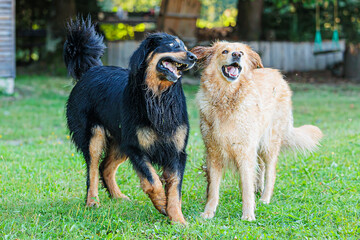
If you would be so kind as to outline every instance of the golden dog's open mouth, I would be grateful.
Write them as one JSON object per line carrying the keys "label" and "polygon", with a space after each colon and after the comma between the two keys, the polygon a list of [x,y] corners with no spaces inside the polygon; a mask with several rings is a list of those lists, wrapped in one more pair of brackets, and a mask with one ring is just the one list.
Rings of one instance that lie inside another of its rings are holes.
{"label": "golden dog's open mouth", "polygon": [[236,62],[229,65],[223,65],[222,68],[222,72],[225,77],[229,80],[231,81],[235,80],[239,77],[242,67],[237,63]]}

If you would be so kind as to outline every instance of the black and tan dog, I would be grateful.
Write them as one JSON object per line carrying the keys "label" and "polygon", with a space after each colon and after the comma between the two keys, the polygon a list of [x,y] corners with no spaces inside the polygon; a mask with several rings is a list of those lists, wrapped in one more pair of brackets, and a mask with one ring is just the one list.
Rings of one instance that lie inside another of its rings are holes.
{"label": "black and tan dog", "polygon": [[[131,57],[128,69],[107,66],[103,66],[100,59],[105,49],[103,38],[96,33],[89,17],[86,21],[79,19],[69,24],[67,40],[64,46],[64,59],[69,73],[77,82],[68,98],[66,117],[73,142],[83,154],[87,164],[87,193],[86,206],[99,206],[98,191],[99,172],[105,186],[113,198],[127,198],[120,190],[115,179],[116,170],[120,164],[129,158],[140,179],[142,188],[150,198],[157,210],[175,222],[186,223],[181,210],[181,189],[186,159],[185,149],[187,144],[189,128],[187,109],[181,82],[182,71],[192,68],[197,58],[186,49],[183,42],[176,37],[163,33],[151,34],[145,39]],[[153,168],[153,164],[162,167],[165,181],[165,191],[159,177]],[[103,151],[105,157],[101,162]]]}

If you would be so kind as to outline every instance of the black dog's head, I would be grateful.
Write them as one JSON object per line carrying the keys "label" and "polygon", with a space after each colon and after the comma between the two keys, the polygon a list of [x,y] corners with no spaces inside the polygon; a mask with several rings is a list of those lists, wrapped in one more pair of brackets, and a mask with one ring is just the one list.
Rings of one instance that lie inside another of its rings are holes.
{"label": "black dog's head", "polygon": [[197,59],[195,55],[189,51],[187,49],[183,42],[177,37],[164,33],[156,33],[148,36],[134,53],[130,60],[130,71],[132,76],[139,80],[139,79],[144,80],[149,89],[153,90],[154,94],[160,92],[166,89],[181,78],[183,72],[193,67]]}

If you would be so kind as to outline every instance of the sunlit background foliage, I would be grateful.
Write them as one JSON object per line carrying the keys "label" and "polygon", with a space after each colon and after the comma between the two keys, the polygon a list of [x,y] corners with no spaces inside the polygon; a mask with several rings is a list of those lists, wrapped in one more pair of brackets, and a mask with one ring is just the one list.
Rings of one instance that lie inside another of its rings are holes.
{"label": "sunlit background foliage", "polygon": [[132,12],[144,12],[150,10],[148,9],[153,9],[160,6],[161,0],[97,0],[99,5],[102,9],[104,11],[112,11],[116,12],[119,8],[121,8],[125,11]]}
{"label": "sunlit background foliage", "polygon": [[[315,25],[315,9],[317,1],[320,6],[320,23],[323,36],[324,39],[331,39],[335,20],[339,25],[340,37],[345,38],[352,43],[360,40],[360,15],[359,11],[360,5],[360,0],[338,0],[338,18],[334,20],[334,0],[295,0],[291,1],[287,0],[264,0],[263,21],[263,39],[267,38],[275,33],[277,40],[298,41],[311,41],[314,39]],[[200,16],[197,22],[197,27],[201,28],[226,27],[236,27],[236,17],[238,13],[237,6],[238,0],[226,0],[222,1],[210,0],[200,0],[202,4]],[[100,7],[105,11],[112,11],[116,12],[120,7],[124,10],[129,12],[146,11],[159,8],[161,0],[98,0]],[[134,39],[134,32],[138,31],[148,30],[144,25],[133,27],[120,24],[116,26],[102,26],[108,40]]]}
{"label": "sunlit background foliage", "polygon": [[[197,22],[197,27],[202,28],[208,28],[228,26],[234,27],[236,23],[237,8],[236,10],[237,0],[226,0],[222,1],[210,0],[201,0],[202,6],[200,16]],[[135,12],[146,12],[153,9],[157,14],[162,0],[129,0],[131,1],[123,0],[98,0],[98,3],[101,9],[106,12],[116,12],[120,10],[126,11],[130,13]],[[118,24],[101,24],[101,29],[104,33],[107,39],[112,41],[119,40],[134,39],[135,33],[147,30],[153,30],[154,26],[150,24],[140,24],[136,26],[132,26],[120,23]]]}
{"label": "sunlit background foliage", "polygon": [[[360,0],[338,0],[338,18],[334,20],[334,0],[264,0],[260,40],[295,41],[314,41],[315,33],[315,11],[316,1],[320,6],[320,22],[322,39],[331,39],[334,27],[334,22],[338,23],[340,37],[350,43],[360,44]],[[25,64],[47,58],[48,53],[54,50],[61,51],[60,46],[63,39],[48,40],[52,38],[51,31],[54,27],[56,13],[53,8],[57,0],[16,0],[16,29],[17,33],[16,44],[17,48],[16,57],[18,61]],[[130,15],[152,12],[156,17],[160,8],[161,0],[71,0],[76,2],[76,12],[84,14],[91,13],[95,19],[101,14],[115,14],[120,11],[126,11]],[[236,27],[237,7],[238,0],[225,0],[221,1],[211,0],[200,0],[202,5],[199,19],[197,21],[197,28],[232,27]],[[99,28],[103,33],[107,41],[141,39],[145,32],[156,30],[156,23],[140,23],[134,26],[121,23],[104,23],[99,17]],[[56,29],[64,29],[65,22],[60,22]],[[49,56],[50,60],[55,58]]]}

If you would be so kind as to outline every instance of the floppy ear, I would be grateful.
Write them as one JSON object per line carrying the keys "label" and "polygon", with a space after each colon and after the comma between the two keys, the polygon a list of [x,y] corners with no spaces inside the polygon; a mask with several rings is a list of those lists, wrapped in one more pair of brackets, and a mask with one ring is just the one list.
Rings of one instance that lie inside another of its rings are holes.
{"label": "floppy ear", "polygon": [[199,62],[200,67],[206,67],[210,62],[213,55],[215,51],[214,47],[210,47],[198,46],[191,49],[191,51],[194,55],[195,54],[198,59],[198,64]]}
{"label": "floppy ear", "polygon": [[134,78],[139,74],[143,74],[141,73],[145,72],[140,70],[145,67],[145,58],[148,53],[148,48],[149,40],[147,39],[145,39],[140,45],[138,48],[132,55],[129,62],[130,75]]}
{"label": "floppy ear", "polygon": [[150,47],[152,38],[146,38],[146,39],[142,41],[142,42],[138,48],[132,55],[129,62],[129,68],[131,72],[135,74],[135,73],[139,72],[142,67],[144,67],[145,61],[148,54],[150,50],[149,45]]}
{"label": "floppy ear", "polygon": [[164,34],[160,33],[152,33],[154,34],[150,34],[143,40],[138,48],[133,54],[130,59],[129,64],[130,74],[135,76],[136,75],[145,72],[141,70],[146,67],[147,63],[146,60],[148,56],[157,46],[160,41],[164,38]]}
{"label": "floppy ear", "polygon": [[251,68],[253,69],[260,68],[264,68],[263,63],[262,65],[262,61],[260,57],[256,52],[251,49],[250,49],[249,53],[249,57],[251,62]]}

